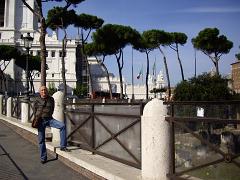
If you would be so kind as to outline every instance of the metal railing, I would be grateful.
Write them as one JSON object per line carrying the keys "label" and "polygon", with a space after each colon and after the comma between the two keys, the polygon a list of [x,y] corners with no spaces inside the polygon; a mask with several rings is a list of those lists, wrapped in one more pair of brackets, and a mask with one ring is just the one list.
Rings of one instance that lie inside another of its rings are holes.
{"label": "metal railing", "polygon": [[[240,168],[240,101],[217,101],[215,102],[169,102],[164,104],[169,105],[169,117],[164,118],[170,123],[171,131],[171,146],[172,152],[171,173],[167,175],[172,179],[178,179],[183,177],[183,175],[189,175],[204,179],[216,179],[229,178],[229,174],[230,173],[237,178]],[[226,169],[230,169],[228,173],[224,173]]]}
{"label": "metal railing", "polygon": [[12,102],[12,117],[17,118],[15,119],[20,119],[21,117],[21,102],[19,96],[15,96],[17,97],[13,97]]}
{"label": "metal railing", "polygon": [[68,125],[71,129],[71,130],[68,136],[68,143],[79,146],[81,148],[106,157],[134,167],[141,168],[141,117],[143,110],[144,103],[75,103],[66,103],[66,108],[65,112]]}

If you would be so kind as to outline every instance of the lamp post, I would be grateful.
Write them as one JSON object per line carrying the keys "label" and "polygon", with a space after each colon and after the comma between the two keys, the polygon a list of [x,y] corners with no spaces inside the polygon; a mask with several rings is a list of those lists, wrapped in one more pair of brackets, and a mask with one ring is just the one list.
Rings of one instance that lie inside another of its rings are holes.
{"label": "lamp post", "polygon": [[29,32],[28,31],[27,36],[23,37],[24,42],[24,46],[27,51],[26,62],[26,67],[25,71],[26,75],[25,74],[26,80],[26,98],[30,97],[29,96],[29,75],[28,77],[29,73],[28,67],[29,55],[29,50],[31,49],[33,40],[33,37],[31,37]]}
{"label": "lamp post", "polygon": [[134,73],[133,70],[134,72],[133,67],[133,47],[132,49],[132,100],[134,100],[135,99],[134,94]]}

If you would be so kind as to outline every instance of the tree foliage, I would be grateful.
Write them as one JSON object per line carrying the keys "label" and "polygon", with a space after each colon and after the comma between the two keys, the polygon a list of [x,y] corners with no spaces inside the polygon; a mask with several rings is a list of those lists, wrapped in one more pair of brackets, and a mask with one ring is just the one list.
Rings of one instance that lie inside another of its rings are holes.
{"label": "tree foliage", "polygon": [[[40,56],[33,56],[29,55],[28,60],[28,69],[29,71],[33,71],[35,70],[40,72],[41,70],[41,61]],[[19,67],[25,70],[26,70],[26,65],[27,55],[25,54],[23,54],[19,56],[16,59],[15,64]]]}
{"label": "tree foliage", "polygon": [[173,99],[177,101],[210,101],[223,100],[227,100],[231,99],[232,95],[231,96],[231,91],[228,87],[228,80],[225,78],[218,75],[213,76],[209,73],[203,73],[203,74],[196,77],[192,78],[187,81],[183,81],[177,85],[174,91],[174,95]]}
{"label": "tree foliage", "polygon": [[[36,3],[34,7],[32,7],[28,4],[26,0],[22,0],[22,3],[38,18],[40,25],[40,37],[39,39],[41,51],[40,58],[41,56],[41,85],[46,85],[46,48],[45,37],[47,33],[47,29],[51,23],[51,21],[48,21],[48,23],[46,23],[46,18],[44,17],[43,8],[44,10],[43,2],[47,4],[47,2],[53,1],[60,2],[65,2],[65,4],[63,7],[66,11],[72,4],[75,8],[76,6],[76,5],[84,1],[85,0],[37,0],[35,1]],[[56,18],[51,18],[54,19]]]}
{"label": "tree foliage", "polygon": [[17,58],[20,54],[19,50],[17,48],[7,45],[0,45],[0,60],[3,61],[10,61],[12,59],[16,59],[16,56]]}
{"label": "tree foliage", "polygon": [[57,88],[56,88],[54,83],[52,82],[53,83],[49,83],[48,86],[48,92],[51,97],[56,91],[57,93]]}
{"label": "tree foliage", "polygon": [[0,45],[0,82],[1,80],[0,85],[2,90],[2,82],[4,82],[4,86],[6,90],[7,89],[6,85],[6,81],[5,74],[3,73],[4,71],[7,67],[10,62],[11,59],[16,59],[20,54],[20,52],[15,47],[7,45]]}
{"label": "tree foliage", "polygon": [[176,50],[177,56],[177,57],[179,64],[181,70],[182,80],[184,80],[184,73],[182,64],[179,53],[179,45],[183,45],[187,42],[187,38],[188,38],[186,34],[178,32],[172,32],[174,33],[170,33],[172,37],[172,44],[170,46],[175,52]]}
{"label": "tree foliage", "polygon": [[[163,47],[171,45],[173,40],[172,39],[172,35],[169,33],[162,30],[159,30],[153,29],[148,31],[147,31],[145,35],[144,35],[146,40],[148,40],[145,42],[143,41],[146,41],[141,39],[140,44],[143,44],[143,47],[146,46],[144,43],[148,42],[147,43],[149,47],[148,46],[149,51],[151,49],[159,49],[159,50],[163,57],[164,65],[166,73],[167,78],[168,90],[168,95],[170,99],[171,94],[170,79],[168,70],[167,59],[165,54],[161,47]],[[143,49],[141,46],[139,48],[139,43],[135,45],[134,46],[135,49],[140,49],[138,50],[143,51]],[[142,40],[143,43],[141,43]]]}
{"label": "tree foliage", "polygon": [[74,10],[67,10],[62,7],[54,7],[53,9],[49,10],[47,15],[47,19],[46,21],[48,25],[49,23],[49,28],[52,28],[50,29],[55,30],[59,28],[64,29],[66,29],[69,25],[74,23],[74,19],[76,18],[76,15]]}
{"label": "tree foliage", "polygon": [[96,16],[91,15],[83,13],[84,14],[81,14],[77,15],[75,20],[74,25],[75,27],[79,27],[85,30],[87,30],[91,31],[93,29],[98,29],[103,25],[104,21],[103,19],[99,18]]}
{"label": "tree foliage", "polygon": [[[89,43],[90,44],[86,44],[85,48],[85,52],[88,56],[92,56],[96,57],[96,58],[98,62],[104,69],[107,74],[107,78],[109,90],[110,99],[114,98],[113,97],[112,94],[112,90],[110,81],[109,74],[108,70],[105,64],[104,65],[105,57],[109,54],[111,54],[111,52],[109,52],[107,48],[103,44]],[[102,56],[102,59],[100,59],[97,57]]]}
{"label": "tree foliage", "polygon": [[88,89],[86,85],[78,83],[76,84],[76,88],[73,89],[73,94],[80,98],[86,97],[87,95],[87,89]]}
{"label": "tree foliage", "polygon": [[156,35],[154,30],[150,30],[148,31],[144,31],[141,35],[135,43],[134,41],[134,48],[141,52],[145,53],[146,54],[147,64],[147,68],[145,84],[146,88],[146,99],[148,99],[148,86],[149,68],[149,53],[152,51],[156,48],[156,39],[155,35]]}
{"label": "tree foliage", "polygon": [[137,39],[140,35],[139,34],[136,30],[131,28],[130,26],[126,26],[113,24],[107,24],[98,29],[93,35],[92,38],[94,43],[104,46],[104,48],[108,49],[109,50],[107,51],[112,53],[108,55],[115,55],[117,61],[119,73],[120,81],[121,92],[120,93],[120,98],[123,98],[123,89],[122,74],[122,70],[124,65],[123,54],[123,50],[126,46],[130,44],[134,44],[137,40]]}
{"label": "tree foliage", "polygon": [[64,34],[64,36],[62,42],[62,52],[63,54],[61,58],[62,70],[61,74],[62,72],[63,87],[64,85],[63,92],[65,96],[67,92],[65,72],[66,72],[65,67],[65,55],[67,44],[67,30],[66,32],[67,27],[75,22],[76,16],[75,11],[73,10],[67,10],[66,8],[60,7],[54,7],[54,8],[48,11],[47,19],[47,23],[52,30],[61,29],[63,30]]}
{"label": "tree foliage", "polygon": [[192,39],[192,41],[194,48],[199,49],[211,59],[216,69],[216,74],[219,75],[219,70],[218,63],[220,59],[220,58],[223,54],[227,54],[233,46],[233,43],[227,39],[227,37],[223,35],[219,35],[219,30],[216,28],[205,28],[204,30],[200,31],[196,37]]}

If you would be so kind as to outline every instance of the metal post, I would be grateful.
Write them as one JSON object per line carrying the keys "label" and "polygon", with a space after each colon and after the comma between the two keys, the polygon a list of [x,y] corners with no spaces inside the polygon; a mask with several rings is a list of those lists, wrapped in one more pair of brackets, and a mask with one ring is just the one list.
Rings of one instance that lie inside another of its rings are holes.
{"label": "metal post", "polygon": [[134,78],[133,65],[133,47],[132,49],[132,100],[134,100],[135,99],[134,94]]}
{"label": "metal post", "polygon": [[29,74],[28,68],[29,54],[29,48],[26,48],[27,52],[26,61],[26,100],[28,100],[29,96],[29,78],[28,74]]}
{"label": "metal post", "polygon": [[[95,150],[95,129],[94,116],[94,104],[92,104],[91,114],[92,118],[92,149]],[[94,155],[94,152],[93,153]]]}

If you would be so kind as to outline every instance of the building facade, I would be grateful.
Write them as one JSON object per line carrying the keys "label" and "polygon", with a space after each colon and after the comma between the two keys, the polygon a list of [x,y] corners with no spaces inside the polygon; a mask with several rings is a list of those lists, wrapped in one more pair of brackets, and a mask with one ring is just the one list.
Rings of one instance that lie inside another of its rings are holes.
{"label": "building facade", "polygon": [[240,93],[240,60],[239,60],[236,62],[231,64],[232,68],[232,88],[236,93]]}

